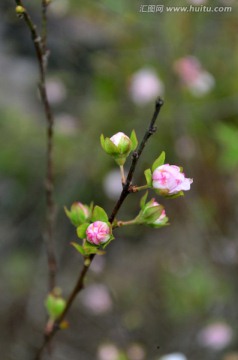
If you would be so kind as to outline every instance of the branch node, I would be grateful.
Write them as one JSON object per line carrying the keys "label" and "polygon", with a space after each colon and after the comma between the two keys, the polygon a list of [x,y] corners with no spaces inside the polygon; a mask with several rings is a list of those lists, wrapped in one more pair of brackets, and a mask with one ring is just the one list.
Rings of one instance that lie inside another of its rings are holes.
{"label": "branch node", "polygon": [[139,157],[139,155],[137,151],[134,151],[132,154],[132,158],[134,159],[138,159]]}
{"label": "branch node", "polygon": [[34,37],[34,42],[37,43],[41,43],[41,37],[39,36],[35,38]]}

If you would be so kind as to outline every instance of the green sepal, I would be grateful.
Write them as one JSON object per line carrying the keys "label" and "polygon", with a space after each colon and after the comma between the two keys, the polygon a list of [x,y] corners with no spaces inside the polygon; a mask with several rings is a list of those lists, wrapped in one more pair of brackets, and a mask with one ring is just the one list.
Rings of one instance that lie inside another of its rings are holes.
{"label": "green sepal", "polygon": [[78,252],[84,256],[86,255],[84,249],[85,248],[81,245],[74,242],[71,242],[71,244]]}
{"label": "green sepal", "polygon": [[156,229],[166,226],[170,225],[168,222],[169,218],[167,216],[162,219],[160,224],[146,224],[149,226],[153,228],[157,228]]}
{"label": "green sepal", "polygon": [[111,235],[111,236],[107,242],[101,245],[102,249],[105,249],[110,243],[112,241],[115,239],[113,235]]}
{"label": "green sepal", "polygon": [[158,167],[164,164],[165,160],[165,153],[163,150],[159,157],[155,160],[152,166],[152,172]]}
{"label": "green sepal", "polygon": [[110,139],[111,138],[105,138],[104,141],[104,150],[110,155],[114,156],[119,154],[120,152],[118,148]]}
{"label": "green sepal", "polygon": [[167,197],[171,199],[174,199],[181,196],[184,196],[184,193],[185,192],[181,191],[176,194],[168,195]]}
{"label": "green sepal", "polygon": [[104,136],[102,133],[100,137],[100,142],[103,149],[106,153],[113,156],[119,154],[119,151],[117,147],[110,139],[111,138],[104,138]]}
{"label": "green sepal", "polygon": [[150,187],[152,187],[152,174],[151,169],[146,169],[148,170],[145,170],[144,174],[146,179],[147,185]]}
{"label": "green sepal", "polygon": [[72,221],[71,218],[71,212],[66,208],[68,207],[64,206],[64,210],[67,217]]}
{"label": "green sepal", "polygon": [[134,130],[133,129],[130,136],[131,144],[132,142],[131,151],[133,151],[137,148],[138,142],[136,134]]}
{"label": "green sepal", "polygon": [[89,223],[85,223],[83,224],[78,227],[77,228],[77,234],[79,238],[84,239],[86,238],[86,231],[87,229],[90,224]]}
{"label": "green sepal", "polygon": [[85,255],[88,256],[92,254],[99,254],[97,253],[101,250],[99,250],[97,245],[92,244],[87,241],[87,243],[86,241],[83,247]]}
{"label": "green sepal", "polygon": [[[89,205],[90,214],[92,214],[93,213],[94,204],[93,201],[90,203],[90,205]],[[91,220],[91,217],[90,217],[90,220]],[[91,216],[93,216],[91,215]]]}
{"label": "green sepal", "polygon": [[105,139],[103,134],[101,134],[100,138],[100,142],[103,149],[105,150]]}
{"label": "green sepal", "polygon": [[[162,205],[158,205],[158,206],[149,207],[144,210],[141,210],[137,217],[136,218],[136,223],[139,224],[148,224],[152,223],[158,219],[162,213],[163,209],[163,207]],[[148,202],[147,204],[149,204]]]}
{"label": "green sepal", "polygon": [[92,214],[92,222],[98,221],[107,222],[108,222],[108,217],[104,209],[98,206],[95,206]]}
{"label": "green sepal", "polygon": [[143,209],[146,203],[147,198],[148,194],[148,191],[146,191],[146,192],[143,196],[140,201],[140,205],[141,209]]}
{"label": "green sepal", "polygon": [[90,256],[88,255],[94,254],[103,255],[105,252],[99,249],[98,248],[96,245],[91,244],[88,242],[86,242],[83,246],[73,242],[71,242],[71,244],[79,253],[85,257]]}
{"label": "green sepal", "polygon": [[184,192],[182,191],[179,192],[175,194],[171,194],[171,196],[168,192],[168,190],[164,189],[154,189],[155,192],[161,196],[171,199],[174,199],[181,196],[184,196]]}

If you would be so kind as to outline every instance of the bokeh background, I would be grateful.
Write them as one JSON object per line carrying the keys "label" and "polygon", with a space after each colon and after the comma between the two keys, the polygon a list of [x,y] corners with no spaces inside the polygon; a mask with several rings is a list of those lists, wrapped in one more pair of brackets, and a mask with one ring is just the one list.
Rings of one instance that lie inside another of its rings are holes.
{"label": "bokeh background", "polygon": [[[160,1],[159,4],[175,6],[232,6],[231,12],[148,12],[150,1],[104,0],[100,1],[54,0],[49,9],[49,42],[50,54],[47,86],[55,117],[55,198],[57,205],[56,235],[58,268],[57,282],[67,297],[78,275],[83,260],[69,243],[76,239],[75,230],[64,214],[63,205],[69,206],[76,200],[86,203],[93,201],[111,212],[120,189],[116,165],[101,149],[99,139],[101,133],[108,137],[119,131],[129,134],[134,127],[140,140],[153,114],[155,96],[160,95],[166,100],[158,122],[158,130],[146,147],[135,174],[135,183],[144,185],[144,170],[149,167],[162,150],[166,151],[168,163],[182,165],[187,176],[195,179],[191,189],[185,197],[172,200],[157,198],[165,207],[171,225],[160,230],[130,227],[116,231],[116,239],[109,247],[105,256],[96,258],[86,281],[86,288],[76,300],[67,319],[71,327],[56,336],[52,359],[63,360],[238,360],[238,354],[238,125],[238,9],[236,1]],[[46,317],[43,303],[47,293],[47,264],[43,237],[45,217],[44,183],[45,171],[45,121],[37,90],[38,73],[32,43],[24,22],[15,16],[15,1],[2,0],[0,16],[0,213],[1,256],[0,267],[0,311],[1,357],[6,360],[31,360],[41,341]],[[138,205],[141,194],[135,194],[127,199],[117,217],[123,220],[132,219],[138,212]],[[39,27],[40,1],[24,1]]]}

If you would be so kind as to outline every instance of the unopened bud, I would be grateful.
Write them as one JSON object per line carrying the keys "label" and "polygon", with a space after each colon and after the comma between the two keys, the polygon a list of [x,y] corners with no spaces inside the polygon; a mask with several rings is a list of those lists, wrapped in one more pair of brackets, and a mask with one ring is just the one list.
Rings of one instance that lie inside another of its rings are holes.
{"label": "unopened bud", "polygon": [[21,14],[25,13],[25,8],[23,6],[19,5],[17,6],[16,6],[15,10],[17,15],[23,15]]}
{"label": "unopened bud", "polygon": [[61,289],[57,288],[55,288],[47,297],[45,301],[45,306],[47,310],[49,316],[51,320],[55,320],[61,315],[64,310],[66,305],[66,301],[61,297]]}
{"label": "unopened bud", "polygon": [[65,212],[67,216],[71,221],[73,225],[77,227],[84,223],[88,221],[91,215],[91,211],[89,207],[79,202],[76,202],[72,204],[70,211],[65,207]]}
{"label": "unopened bud", "polygon": [[101,134],[101,144],[106,153],[110,155],[114,158],[118,165],[122,165],[125,163],[126,159],[131,151],[134,151],[137,146],[138,141],[136,135],[134,131],[132,131],[130,138],[122,132],[118,132],[118,133],[109,138],[104,138],[103,134],[102,136]]}
{"label": "unopened bud", "polygon": [[86,258],[84,262],[84,265],[87,267],[89,267],[91,263],[91,260],[88,258]]}

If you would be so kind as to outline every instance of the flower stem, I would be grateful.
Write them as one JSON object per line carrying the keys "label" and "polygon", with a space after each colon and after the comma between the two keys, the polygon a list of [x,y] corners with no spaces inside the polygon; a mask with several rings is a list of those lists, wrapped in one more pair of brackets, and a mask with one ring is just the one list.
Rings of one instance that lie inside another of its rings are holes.
{"label": "flower stem", "polygon": [[121,178],[122,184],[123,186],[125,184],[126,180],[125,178],[124,167],[123,165],[120,165]]}
{"label": "flower stem", "polygon": [[137,223],[136,218],[128,221],[119,221],[117,222],[117,226],[120,227],[129,225],[133,225]]}
{"label": "flower stem", "polygon": [[140,191],[145,190],[149,188],[149,187],[147,184],[142,186],[136,187],[135,186],[135,191]]}

